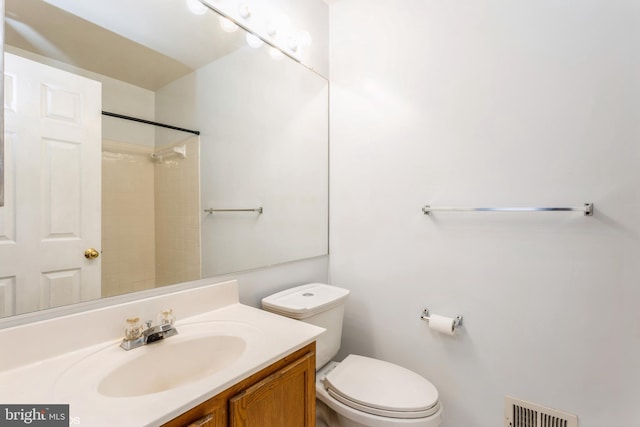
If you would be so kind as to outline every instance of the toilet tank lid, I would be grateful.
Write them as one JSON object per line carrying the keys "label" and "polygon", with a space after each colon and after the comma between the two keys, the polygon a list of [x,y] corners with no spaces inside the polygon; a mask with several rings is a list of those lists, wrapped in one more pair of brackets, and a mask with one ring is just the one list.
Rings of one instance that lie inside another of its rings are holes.
{"label": "toilet tank lid", "polygon": [[264,298],[262,302],[263,309],[297,319],[303,319],[330,309],[343,303],[349,294],[349,290],[321,283],[312,283],[310,284],[302,285],[282,291]]}

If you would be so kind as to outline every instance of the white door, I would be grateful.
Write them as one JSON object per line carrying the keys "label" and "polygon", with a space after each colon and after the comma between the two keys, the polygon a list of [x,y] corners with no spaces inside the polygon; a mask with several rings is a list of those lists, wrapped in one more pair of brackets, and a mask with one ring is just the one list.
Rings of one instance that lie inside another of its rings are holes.
{"label": "white door", "polygon": [[100,252],[101,234],[101,86],[98,82],[17,56],[5,52],[5,206],[0,208],[0,317],[69,304],[100,297],[100,257],[89,259],[85,257],[85,250],[93,248]]}

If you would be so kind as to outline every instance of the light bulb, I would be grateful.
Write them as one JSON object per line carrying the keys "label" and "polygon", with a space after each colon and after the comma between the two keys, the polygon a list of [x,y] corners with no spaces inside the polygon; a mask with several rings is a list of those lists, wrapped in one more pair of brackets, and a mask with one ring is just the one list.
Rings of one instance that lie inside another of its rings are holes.
{"label": "light bulb", "polygon": [[198,0],[186,0],[187,5],[189,9],[193,14],[198,15],[202,15],[206,13],[208,8]]}
{"label": "light bulb", "polygon": [[248,5],[244,3],[242,4],[241,4],[239,8],[239,12],[240,16],[244,19],[248,19],[251,15],[251,11]]}
{"label": "light bulb", "polygon": [[220,15],[219,20],[220,25],[224,31],[229,32],[233,32],[237,30],[239,26],[227,18],[221,16]]}
{"label": "light bulb", "polygon": [[273,21],[268,21],[266,24],[266,31],[269,36],[273,38],[274,37],[276,36],[278,32],[278,28],[277,27]]}
{"label": "light bulb", "polygon": [[249,33],[246,34],[246,39],[249,46],[253,48],[258,48],[262,46],[263,42],[260,38],[253,34]]}

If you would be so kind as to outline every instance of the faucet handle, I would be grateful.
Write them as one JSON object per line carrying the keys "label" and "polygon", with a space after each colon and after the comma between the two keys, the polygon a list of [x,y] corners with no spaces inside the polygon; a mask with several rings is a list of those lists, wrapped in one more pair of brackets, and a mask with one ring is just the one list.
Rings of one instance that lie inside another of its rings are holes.
{"label": "faucet handle", "polygon": [[158,324],[161,325],[168,324],[172,326],[175,324],[175,316],[172,309],[165,309],[160,311],[158,315]]}
{"label": "faucet handle", "polygon": [[125,324],[124,328],[125,338],[127,340],[134,340],[138,338],[142,335],[143,329],[142,323],[140,321],[139,317],[130,317],[125,320]]}
{"label": "faucet handle", "polygon": [[147,329],[150,329],[152,326],[152,320],[148,320],[145,322]]}

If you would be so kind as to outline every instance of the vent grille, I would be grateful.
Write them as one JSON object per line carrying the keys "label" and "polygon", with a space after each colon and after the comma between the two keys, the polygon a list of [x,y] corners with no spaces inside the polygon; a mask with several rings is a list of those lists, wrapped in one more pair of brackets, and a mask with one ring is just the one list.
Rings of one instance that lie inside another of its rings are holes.
{"label": "vent grille", "polygon": [[548,408],[529,402],[509,397],[505,397],[504,412],[505,410],[505,427],[578,427],[578,423],[577,416],[575,415]]}

